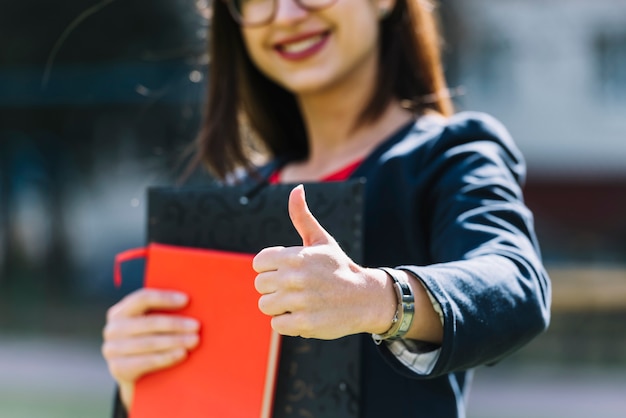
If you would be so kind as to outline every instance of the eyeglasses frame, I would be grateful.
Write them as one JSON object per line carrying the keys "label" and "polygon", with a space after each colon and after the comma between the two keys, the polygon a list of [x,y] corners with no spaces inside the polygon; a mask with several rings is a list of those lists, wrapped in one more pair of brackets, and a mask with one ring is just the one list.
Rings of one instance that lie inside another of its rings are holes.
{"label": "eyeglasses frame", "polygon": [[[258,27],[266,25],[273,21],[276,15],[278,8],[278,0],[272,0],[273,4],[272,12],[266,20],[256,23],[245,22],[239,12],[234,5],[235,0],[222,0],[226,5],[232,18],[242,27]],[[305,0],[293,0],[302,9],[313,12],[325,9],[335,4],[339,0],[328,0],[328,3],[318,7],[312,7],[304,4]]]}

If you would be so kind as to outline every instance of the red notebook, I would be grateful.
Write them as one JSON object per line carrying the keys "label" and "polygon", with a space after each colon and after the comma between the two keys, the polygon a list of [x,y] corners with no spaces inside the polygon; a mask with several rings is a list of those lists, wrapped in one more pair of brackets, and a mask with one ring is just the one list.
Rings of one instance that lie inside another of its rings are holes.
{"label": "red notebook", "polygon": [[209,417],[234,418],[271,417],[275,378],[279,354],[280,338],[271,328],[270,319],[258,310],[258,294],[254,287],[255,272],[252,268],[253,255],[156,244],[151,244],[144,248],[131,250],[118,254],[115,261],[115,282],[121,283],[120,263],[133,258],[146,257],[145,287],[184,291],[190,298],[189,305],[175,313],[196,318],[201,322],[200,343],[184,362],[171,368],[145,375],[136,384],[130,418],[190,418]]}

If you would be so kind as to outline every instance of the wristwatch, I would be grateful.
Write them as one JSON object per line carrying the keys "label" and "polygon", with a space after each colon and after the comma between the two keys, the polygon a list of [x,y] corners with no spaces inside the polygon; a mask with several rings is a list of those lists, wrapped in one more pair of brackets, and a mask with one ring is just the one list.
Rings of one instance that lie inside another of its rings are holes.
{"label": "wristwatch", "polygon": [[380,344],[384,340],[392,340],[402,338],[409,330],[413,321],[415,310],[415,300],[413,292],[408,282],[404,281],[395,269],[384,267],[379,268],[384,271],[391,277],[398,302],[395,314],[390,328],[382,334],[372,334],[372,338],[376,344]]}

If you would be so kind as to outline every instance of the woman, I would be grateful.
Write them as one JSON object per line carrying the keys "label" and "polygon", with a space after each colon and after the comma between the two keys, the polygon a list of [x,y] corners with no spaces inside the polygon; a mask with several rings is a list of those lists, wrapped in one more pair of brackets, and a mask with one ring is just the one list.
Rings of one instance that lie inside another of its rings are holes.
{"label": "woman", "polygon": [[[362,333],[374,336],[363,349],[361,416],[463,417],[471,368],[496,362],[525,344],[548,326],[551,287],[538,253],[530,213],[524,205],[520,187],[525,171],[523,159],[504,128],[494,119],[478,113],[453,114],[440,63],[432,8],[423,0],[216,0],[211,27],[211,79],[205,123],[198,142],[197,155],[218,178],[257,180],[269,175],[272,181],[290,183],[366,177],[364,267],[353,263],[307,209],[303,188],[294,188],[289,200],[290,218],[303,240],[303,247],[263,249],[254,259],[260,310],[272,318],[272,325],[280,334],[327,339]],[[187,296],[163,291],[137,290],[109,310],[102,351],[119,386],[121,402],[126,408],[132,403],[134,381],[144,374],[179,363],[198,342],[198,325],[193,319],[144,313],[153,309],[175,309],[185,305]],[[258,155],[269,157],[269,162],[257,170]]]}

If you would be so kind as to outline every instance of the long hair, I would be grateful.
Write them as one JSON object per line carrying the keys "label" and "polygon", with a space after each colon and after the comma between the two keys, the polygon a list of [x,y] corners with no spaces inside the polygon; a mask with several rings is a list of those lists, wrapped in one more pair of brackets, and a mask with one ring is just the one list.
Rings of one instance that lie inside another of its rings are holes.
{"label": "long hair", "polygon": [[[307,158],[308,148],[305,127],[294,95],[269,79],[257,69],[248,56],[239,26],[230,16],[225,1],[214,1],[209,43],[209,52],[211,60],[207,102],[202,126],[196,144],[195,156],[190,164],[194,167],[203,162],[212,174],[221,179],[239,168],[252,170],[255,154],[261,153],[273,157],[296,159]],[[446,116],[452,115],[453,109],[444,77],[440,55],[440,37],[432,8],[425,0],[398,0],[392,12],[381,23],[380,54],[376,87],[369,103],[362,111],[357,121],[359,125],[375,121],[383,112],[391,100],[397,99],[418,114],[431,110]]]}

